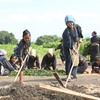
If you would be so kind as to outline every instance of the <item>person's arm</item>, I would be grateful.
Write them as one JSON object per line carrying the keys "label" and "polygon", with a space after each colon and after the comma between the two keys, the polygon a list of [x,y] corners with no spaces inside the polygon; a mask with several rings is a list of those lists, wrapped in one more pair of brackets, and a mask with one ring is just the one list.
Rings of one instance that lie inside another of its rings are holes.
{"label": "person's arm", "polygon": [[54,71],[56,68],[56,57],[57,56],[53,55],[52,66]]}
{"label": "person's arm", "polygon": [[55,49],[55,51],[59,49],[60,49],[60,45],[62,44],[59,44]]}
{"label": "person's arm", "polygon": [[41,67],[42,68],[44,68],[46,63],[46,55],[42,58]]}
{"label": "person's arm", "polygon": [[23,63],[23,56],[24,48],[24,44],[22,42],[19,46],[18,51],[18,58],[20,62],[20,67]]}
{"label": "person's arm", "polygon": [[71,37],[69,32],[67,28],[66,28],[64,32],[63,33],[62,38],[63,36],[63,46],[69,48],[69,49],[73,49],[73,42],[71,41]]}
{"label": "person's arm", "polygon": [[40,57],[36,56],[36,65],[39,69],[40,67],[39,58]]}
{"label": "person's arm", "polygon": [[4,67],[6,68],[10,71],[14,71],[15,69],[14,68],[6,58],[4,58],[3,62],[2,62]]}

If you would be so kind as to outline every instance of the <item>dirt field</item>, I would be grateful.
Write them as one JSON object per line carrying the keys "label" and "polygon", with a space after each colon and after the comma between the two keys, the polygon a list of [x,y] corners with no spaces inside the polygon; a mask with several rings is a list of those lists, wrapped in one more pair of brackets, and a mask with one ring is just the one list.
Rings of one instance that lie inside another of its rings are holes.
{"label": "dirt field", "polygon": [[[1,86],[0,92],[0,96],[2,96],[0,100],[90,100],[88,99],[87,99],[80,97],[75,96],[66,94],[64,93],[56,92],[49,90],[43,89],[39,87],[39,84],[44,84],[59,88],[60,86],[58,82],[57,81],[54,76],[48,77],[46,76],[42,77],[36,76],[38,77],[32,76],[24,76],[24,84],[26,85],[22,85],[18,83],[18,82],[12,85],[11,85],[13,82],[15,77],[4,77],[0,76],[0,88]],[[100,74],[80,74],[77,79],[72,79],[69,83],[68,81],[68,86],[67,88],[71,90],[83,93],[92,95],[93,96],[99,97],[100,99]],[[66,78],[67,77],[65,76],[59,76],[61,77],[63,84],[65,84],[65,80],[62,79]],[[62,70],[63,67],[59,64],[58,64]],[[12,86],[9,86],[10,85]]]}

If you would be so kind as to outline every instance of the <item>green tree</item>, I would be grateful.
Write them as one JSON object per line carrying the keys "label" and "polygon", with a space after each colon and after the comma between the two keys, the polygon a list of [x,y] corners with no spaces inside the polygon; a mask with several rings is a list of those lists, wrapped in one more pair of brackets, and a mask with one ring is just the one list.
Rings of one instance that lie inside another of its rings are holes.
{"label": "green tree", "polygon": [[43,35],[45,36],[41,36],[37,38],[36,43],[38,45],[42,45],[50,42],[54,42],[61,39],[62,38],[60,38],[56,35]]}
{"label": "green tree", "polygon": [[13,33],[10,33],[6,31],[0,31],[0,44],[17,44],[18,42],[18,41],[15,37]]}
{"label": "green tree", "polygon": [[80,49],[80,54],[84,55],[85,56],[91,55],[90,54],[91,49],[90,38],[86,38],[86,40],[85,38],[81,44]]}

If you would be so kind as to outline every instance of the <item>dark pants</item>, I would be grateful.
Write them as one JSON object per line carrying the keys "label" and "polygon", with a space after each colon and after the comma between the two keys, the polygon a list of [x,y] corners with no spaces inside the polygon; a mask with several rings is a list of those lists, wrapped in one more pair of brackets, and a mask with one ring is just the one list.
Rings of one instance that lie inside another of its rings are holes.
{"label": "dark pants", "polygon": [[72,65],[72,61],[70,53],[69,48],[64,48],[64,51],[65,55],[64,53],[65,57],[65,62],[66,60],[65,67],[66,75],[69,75],[70,70]]}
{"label": "dark pants", "polygon": [[99,46],[100,45],[95,44],[93,45],[91,45],[91,52],[90,61],[93,62],[94,62],[94,61],[97,55],[98,57],[100,53]]}

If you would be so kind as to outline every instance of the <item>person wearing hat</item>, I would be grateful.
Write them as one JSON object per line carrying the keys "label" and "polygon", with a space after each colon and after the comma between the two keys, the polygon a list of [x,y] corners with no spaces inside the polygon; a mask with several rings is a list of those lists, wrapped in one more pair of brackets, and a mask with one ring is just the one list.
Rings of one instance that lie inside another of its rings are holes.
{"label": "person wearing hat", "polygon": [[11,71],[15,71],[14,67],[12,66],[6,58],[5,56],[7,53],[4,49],[0,49],[0,75],[9,75]]}
{"label": "person wearing hat", "polygon": [[29,59],[28,62],[28,69],[33,68],[31,69],[35,68],[34,69],[40,68],[39,59],[38,55],[36,54],[36,50],[34,49],[32,49],[30,53]]}
{"label": "person wearing hat", "polygon": [[[66,26],[67,26],[62,35],[63,40],[64,54],[66,63],[65,61],[65,69],[67,77],[68,76],[71,68],[72,66],[74,70],[78,65],[79,61],[79,52],[78,54],[79,50],[79,46],[80,44],[78,36],[78,32],[75,25],[75,20],[73,16],[69,15],[68,14],[65,18],[65,22]],[[71,74],[73,78],[77,78],[77,77],[73,70],[72,70]]]}
{"label": "person wearing hat", "polygon": [[97,33],[98,32],[94,31],[92,33],[91,41],[90,39],[91,44],[91,48],[90,57],[90,61],[93,62],[95,58],[95,57],[100,55],[100,39],[97,35]]}
{"label": "person wearing hat", "polygon": [[55,51],[60,49],[60,58],[62,62],[62,66],[63,65],[65,64],[64,51],[63,44],[63,40],[61,39],[60,43],[61,42],[55,49]]}
{"label": "person wearing hat", "polygon": [[43,68],[47,70],[51,70],[51,68],[50,68],[51,66],[54,71],[56,68],[56,57],[53,52],[53,49],[49,49],[47,52],[46,56],[45,54],[44,57],[42,59],[41,66],[41,70]]}

